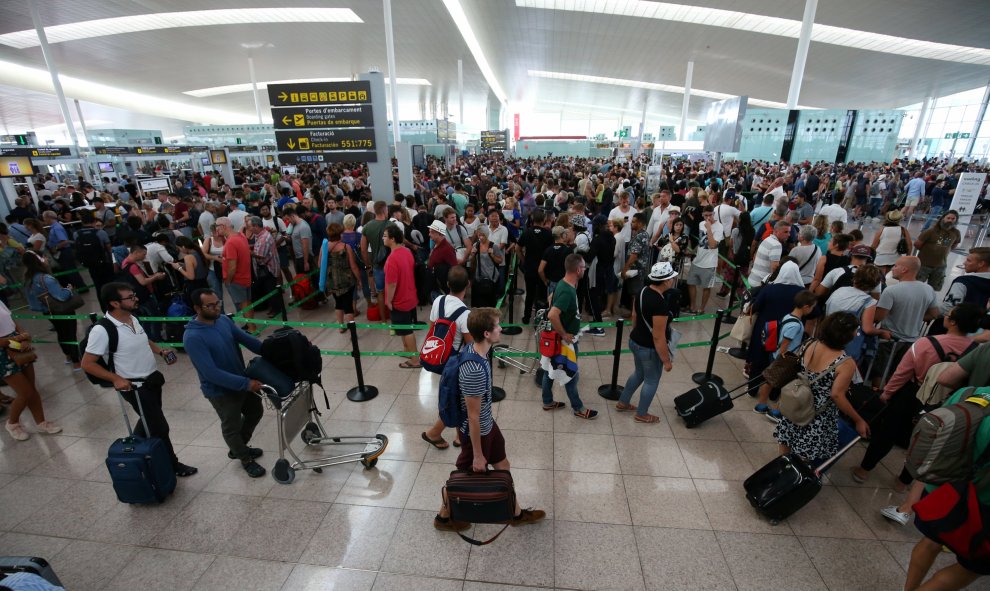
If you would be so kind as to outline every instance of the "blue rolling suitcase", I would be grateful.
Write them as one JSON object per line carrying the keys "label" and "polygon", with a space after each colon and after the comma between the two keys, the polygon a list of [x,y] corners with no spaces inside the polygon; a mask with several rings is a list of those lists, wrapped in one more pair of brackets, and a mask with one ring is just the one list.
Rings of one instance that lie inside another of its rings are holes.
{"label": "blue rolling suitcase", "polygon": [[[162,503],[176,489],[176,475],[165,443],[160,438],[144,438],[135,436],[128,419],[123,397],[118,393],[124,418],[130,436],[114,441],[109,448],[106,463],[113,485],[119,501],[134,504]],[[140,419],[144,424],[146,433],[149,432],[139,397],[137,397]]]}
{"label": "blue rolling suitcase", "polygon": [[49,562],[43,558],[38,557],[20,556],[0,556],[0,585],[4,585],[4,581],[11,583],[11,587],[15,589],[18,588],[8,579],[15,576],[25,576],[20,573],[29,573],[42,578],[49,583],[61,589],[61,582],[54,572]]}

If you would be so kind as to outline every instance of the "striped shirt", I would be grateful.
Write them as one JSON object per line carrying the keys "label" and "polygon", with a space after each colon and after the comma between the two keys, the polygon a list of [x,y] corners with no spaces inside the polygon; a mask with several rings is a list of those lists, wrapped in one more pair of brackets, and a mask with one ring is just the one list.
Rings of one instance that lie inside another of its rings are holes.
{"label": "striped shirt", "polygon": [[463,362],[459,369],[458,382],[462,396],[461,403],[462,411],[465,418],[461,426],[461,431],[465,434],[469,434],[469,422],[467,416],[466,397],[473,396],[481,397],[480,422],[480,435],[487,435],[491,432],[494,422],[492,411],[492,398],[491,394],[492,378],[492,371],[488,359],[482,361],[472,360]]}

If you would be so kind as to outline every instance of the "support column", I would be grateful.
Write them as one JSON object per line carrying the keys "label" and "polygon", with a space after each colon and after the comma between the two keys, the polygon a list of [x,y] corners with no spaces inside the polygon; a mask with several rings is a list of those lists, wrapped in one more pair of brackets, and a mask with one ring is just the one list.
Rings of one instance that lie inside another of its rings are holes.
{"label": "support column", "polygon": [[259,125],[263,123],[261,106],[259,97],[255,71],[253,57],[249,55],[248,59],[249,75],[252,88],[252,93],[256,110],[256,113]]}
{"label": "support column", "polygon": [[686,126],[688,110],[691,92],[694,65],[694,61],[688,61],[684,89],[684,94],[682,104],[681,120],[678,139],[681,141],[686,141],[688,137]]}
{"label": "support column", "polygon": [[383,0],[385,32],[386,41],[387,63],[389,71],[390,88],[391,110],[393,125],[393,141],[394,145],[398,146],[400,139],[399,121],[398,112],[398,92],[396,80],[396,69],[394,47],[394,41],[391,6],[391,0]]}
{"label": "support column", "polygon": [[393,199],[392,171],[388,138],[387,123],[387,108],[385,104],[385,87],[383,75],[376,70],[359,76],[359,80],[366,80],[370,82],[374,123],[376,151],[376,162],[368,162],[369,180],[373,200],[391,203]]}
{"label": "support column", "polygon": [[[82,112],[80,102],[78,99],[74,99],[74,103],[79,121],[80,123],[82,132],[88,146],[88,133]],[[81,167],[84,177],[88,182],[93,183],[94,180],[91,173],[89,163],[85,162]],[[28,185],[33,188],[33,182]],[[81,156],[77,149],[77,154]]]}
{"label": "support column", "polygon": [[634,151],[634,157],[638,158],[642,152],[643,136],[645,130],[645,126],[647,110],[647,100],[644,100],[644,106],[640,124],[639,125],[639,131]]}
{"label": "support column", "polygon": [[966,158],[970,158],[978,135],[980,131],[982,122],[985,116],[990,100],[990,84],[988,84],[985,91],[977,116],[977,118],[970,136],[963,157]]}
{"label": "support column", "polygon": [[30,0],[29,5],[32,19],[39,40],[39,44],[43,57],[52,80],[54,90],[62,117],[67,127],[70,138],[78,153],[79,149],[79,144],[73,121],[71,118],[62,87],[59,79],[58,70],[50,51],[45,30],[41,22],[40,12],[38,6],[40,0]]}
{"label": "support column", "polygon": [[810,45],[811,36],[818,0],[806,0],[803,20],[790,82],[786,108],[790,110],[796,109],[802,84],[806,61]]}
{"label": "support column", "polygon": [[460,129],[463,129],[464,123],[464,102],[463,79],[463,59],[458,59],[457,63],[458,75],[458,85],[459,107],[459,112],[458,125]]}
{"label": "support column", "polygon": [[915,157],[919,140],[921,137],[922,130],[925,124],[925,120],[928,115],[931,105],[933,101],[933,97],[929,96],[924,99],[918,118],[915,130],[909,147],[908,154],[909,157]]}

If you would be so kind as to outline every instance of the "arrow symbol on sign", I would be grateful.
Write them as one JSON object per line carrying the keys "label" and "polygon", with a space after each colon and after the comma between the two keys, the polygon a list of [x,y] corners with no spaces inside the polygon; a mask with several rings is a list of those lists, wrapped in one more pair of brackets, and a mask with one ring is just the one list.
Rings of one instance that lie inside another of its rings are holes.
{"label": "arrow symbol on sign", "polygon": [[282,119],[282,121],[284,125],[288,125],[289,120],[288,116],[284,116]]}
{"label": "arrow symbol on sign", "polygon": [[279,100],[283,101],[283,102],[287,100],[288,96],[283,90],[278,96]]}
{"label": "arrow symbol on sign", "polygon": [[290,138],[287,142],[287,145],[290,150],[295,149],[295,142],[291,139]]}

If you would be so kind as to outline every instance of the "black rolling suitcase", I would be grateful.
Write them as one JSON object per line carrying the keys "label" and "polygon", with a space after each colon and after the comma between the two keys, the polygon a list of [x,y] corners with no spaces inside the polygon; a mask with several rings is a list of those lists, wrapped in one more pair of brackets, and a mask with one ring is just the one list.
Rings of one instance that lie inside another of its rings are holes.
{"label": "black rolling suitcase", "polygon": [[861,438],[857,435],[833,456],[815,468],[807,461],[793,453],[776,458],[758,470],[744,481],[746,498],[755,509],[775,524],[796,512],[812,500],[822,488],[821,475],[847,451],[855,445]]}
{"label": "black rolling suitcase", "polygon": [[47,560],[38,557],[16,556],[0,556],[0,585],[4,585],[4,580],[8,577],[17,573],[29,573],[37,575],[41,577],[53,585],[61,587],[62,584],[50,565]]}
{"label": "black rolling suitcase", "polygon": [[[686,427],[692,428],[711,418],[723,413],[733,408],[733,400],[746,393],[748,389],[762,381],[762,376],[758,376],[727,391],[723,385],[712,382],[705,383],[675,398],[674,402],[678,415],[684,420]],[[732,393],[741,389],[743,391],[732,397]]]}

